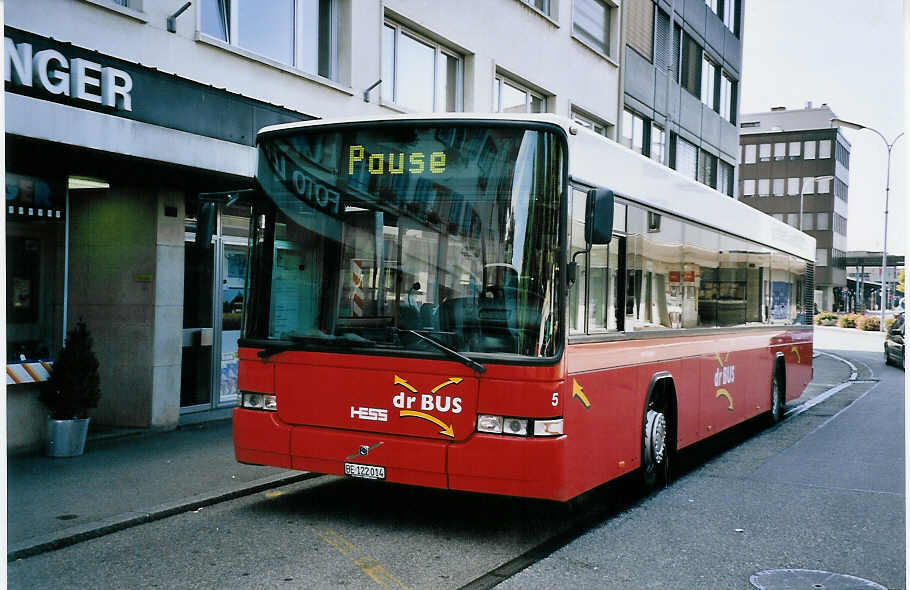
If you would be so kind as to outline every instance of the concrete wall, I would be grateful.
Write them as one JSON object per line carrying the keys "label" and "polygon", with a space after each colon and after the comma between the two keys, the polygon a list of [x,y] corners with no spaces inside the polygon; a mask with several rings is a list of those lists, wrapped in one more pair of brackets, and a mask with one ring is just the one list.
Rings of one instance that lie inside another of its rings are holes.
{"label": "concrete wall", "polygon": [[[183,294],[183,194],[151,187],[114,185],[108,190],[72,191],[70,199],[70,244],[68,322],[70,328],[82,318],[91,330],[100,366],[102,398],[93,416],[97,423],[129,427],[176,426],[179,408],[180,360]],[[176,208],[176,217],[164,216],[165,205]]]}

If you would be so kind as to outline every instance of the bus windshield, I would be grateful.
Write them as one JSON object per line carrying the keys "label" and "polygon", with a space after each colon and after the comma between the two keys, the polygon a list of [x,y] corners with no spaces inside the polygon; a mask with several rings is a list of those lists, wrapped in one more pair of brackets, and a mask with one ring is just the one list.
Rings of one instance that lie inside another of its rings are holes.
{"label": "bus windshield", "polygon": [[447,348],[460,353],[489,353],[525,357],[554,357],[560,340],[558,270],[562,247],[561,212],[565,189],[564,140],[550,128],[486,123],[410,124],[347,125],[297,130],[260,139],[257,180],[264,194],[254,206],[249,300],[245,330],[246,338],[344,350],[372,348],[428,352]]}

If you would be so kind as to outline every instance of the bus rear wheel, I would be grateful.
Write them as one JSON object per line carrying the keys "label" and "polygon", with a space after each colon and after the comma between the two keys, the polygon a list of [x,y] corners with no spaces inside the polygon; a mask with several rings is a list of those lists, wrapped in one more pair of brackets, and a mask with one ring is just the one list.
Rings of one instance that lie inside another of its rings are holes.
{"label": "bus rear wheel", "polygon": [[784,406],[783,392],[780,386],[780,381],[776,373],[772,378],[770,397],[771,407],[767,417],[767,422],[769,426],[775,425],[783,418]]}
{"label": "bus rear wheel", "polygon": [[648,405],[643,423],[642,442],[642,463],[641,467],[642,477],[642,489],[647,493],[653,491],[661,480],[668,481],[669,460],[668,425],[665,406],[652,402]]}

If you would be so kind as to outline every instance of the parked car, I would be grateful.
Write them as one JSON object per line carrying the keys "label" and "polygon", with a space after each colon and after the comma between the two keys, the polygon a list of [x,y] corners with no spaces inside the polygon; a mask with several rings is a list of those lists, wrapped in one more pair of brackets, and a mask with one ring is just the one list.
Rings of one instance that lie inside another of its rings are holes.
{"label": "parked car", "polygon": [[896,317],[894,322],[888,332],[884,344],[884,359],[886,364],[893,364],[903,369],[904,365],[905,352],[904,345],[904,333],[905,317],[903,313]]}

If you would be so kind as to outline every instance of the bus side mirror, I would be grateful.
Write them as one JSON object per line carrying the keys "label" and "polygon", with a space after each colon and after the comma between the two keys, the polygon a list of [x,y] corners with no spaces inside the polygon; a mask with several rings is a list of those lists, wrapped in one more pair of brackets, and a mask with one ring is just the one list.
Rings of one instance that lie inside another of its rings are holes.
{"label": "bus side mirror", "polygon": [[614,210],[614,192],[604,188],[597,188],[587,191],[585,222],[585,240],[588,245],[600,245],[607,244],[611,241],[612,237]]}
{"label": "bus side mirror", "polygon": [[217,216],[217,203],[213,202],[201,202],[197,216],[195,241],[196,245],[206,249],[210,247],[212,238],[214,233]]}

